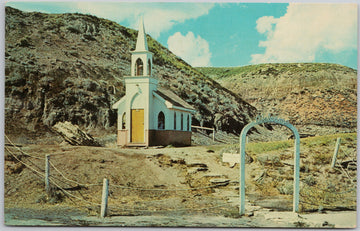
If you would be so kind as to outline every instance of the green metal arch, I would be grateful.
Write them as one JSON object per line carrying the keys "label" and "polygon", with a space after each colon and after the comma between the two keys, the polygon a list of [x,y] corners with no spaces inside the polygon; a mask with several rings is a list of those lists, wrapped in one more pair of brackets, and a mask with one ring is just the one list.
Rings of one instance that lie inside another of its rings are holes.
{"label": "green metal arch", "polygon": [[240,137],[240,189],[239,191],[240,195],[240,199],[239,214],[242,215],[245,213],[245,154],[246,136],[250,129],[255,126],[260,124],[269,123],[274,123],[279,124],[285,126],[290,129],[293,133],[295,138],[294,153],[294,183],[293,206],[293,212],[298,212],[299,208],[299,173],[300,167],[299,169],[300,161],[300,137],[298,132],[296,128],[291,124],[285,120],[274,117],[261,117],[257,116],[256,120],[246,125],[242,130]]}

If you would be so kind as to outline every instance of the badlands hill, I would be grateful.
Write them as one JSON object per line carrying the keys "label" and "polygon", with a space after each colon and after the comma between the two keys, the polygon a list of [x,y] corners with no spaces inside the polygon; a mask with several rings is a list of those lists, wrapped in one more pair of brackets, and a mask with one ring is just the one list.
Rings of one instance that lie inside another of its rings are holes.
{"label": "badlands hill", "polygon": [[357,116],[357,70],[347,67],[335,64],[315,63],[292,63],[288,64],[263,64],[240,67],[220,68],[198,68],[198,70],[217,81],[224,87],[236,93],[245,100],[254,106],[263,114],[272,114],[288,120],[299,127],[305,132],[314,134],[319,134],[349,131],[353,132],[356,131]]}

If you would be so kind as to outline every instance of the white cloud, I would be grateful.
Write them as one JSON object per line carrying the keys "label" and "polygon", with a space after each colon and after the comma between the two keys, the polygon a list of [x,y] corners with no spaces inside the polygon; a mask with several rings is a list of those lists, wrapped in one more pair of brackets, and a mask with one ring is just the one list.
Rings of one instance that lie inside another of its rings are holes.
{"label": "white cloud", "polygon": [[157,38],[159,37],[161,32],[168,30],[176,23],[181,23],[188,19],[198,18],[200,16],[208,14],[209,10],[215,5],[212,3],[194,3],[190,4],[186,3],[171,3],[159,2],[155,3],[137,2],[95,2],[77,2],[76,7],[80,13],[87,13],[112,20],[120,23],[125,22],[133,29],[138,29],[138,22],[140,15],[144,15],[144,20],[146,32]]}
{"label": "white cloud", "polygon": [[98,17],[105,18],[119,23],[124,26],[130,27],[137,30],[140,16],[143,14],[146,31],[155,38],[159,37],[161,32],[168,30],[177,23],[182,23],[186,20],[191,19],[195,19],[203,15],[208,14],[209,10],[214,7],[215,3],[203,2],[198,3],[192,2],[148,2],[112,1],[105,2],[83,1],[71,1],[67,0],[62,2],[42,1],[37,2],[31,1],[20,1],[22,2],[13,1],[6,4],[8,6],[12,6],[27,11],[38,11],[48,13],[55,13],[74,12],[94,15]]}
{"label": "white cloud", "polygon": [[256,63],[283,62],[311,62],[316,60],[317,52],[324,51],[336,53],[347,50],[357,49],[357,4],[309,4],[293,3],[288,6],[286,14],[278,19],[271,16],[265,16],[258,19],[256,28],[258,32],[267,36],[267,41],[259,41],[259,47],[264,47],[266,51],[262,54],[253,54],[251,62]]}
{"label": "white cloud", "polygon": [[211,64],[210,59],[212,54],[209,49],[209,45],[207,41],[199,36],[195,36],[190,30],[184,37],[180,32],[176,32],[176,33],[169,37],[167,42],[169,50],[175,54],[183,59],[191,65],[196,67],[203,66],[210,66]]}
{"label": "white cloud", "polygon": [[273,29],[273,25],[277,23],[278,21],[278,19],[276,19],[272,16],[264,16],[260,18],[256,21],[257,25],[256,28],[259,33],[270,33]]}

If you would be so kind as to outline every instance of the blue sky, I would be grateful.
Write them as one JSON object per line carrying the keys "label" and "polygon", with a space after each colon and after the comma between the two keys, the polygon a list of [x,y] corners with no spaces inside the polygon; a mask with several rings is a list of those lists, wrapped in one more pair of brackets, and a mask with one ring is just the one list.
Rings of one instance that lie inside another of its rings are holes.
{"label": "blue sky", "polygon": [[140,14],[144,16],[146,32],[156,39],[170,50],[193,66],[213,66],[217,67],[240,66],[262,63],[317,62],[337,63],[357,69],[357,4],[336,4],[262,3],[171,2],[146,3],[142,2],[69,2],[9,2],[5,4],[26,11],[38,11],[48,13],[59,13],[72,12],[85,13],[112,20],[124,26],[137,29]]}

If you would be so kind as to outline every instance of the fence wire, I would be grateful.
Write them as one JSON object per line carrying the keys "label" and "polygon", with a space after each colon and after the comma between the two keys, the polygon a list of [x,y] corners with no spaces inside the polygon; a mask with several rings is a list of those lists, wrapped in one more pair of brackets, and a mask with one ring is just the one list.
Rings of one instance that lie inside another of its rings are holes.
{"label": "fence wire", "polygon": [[87,203],[94,205],[101,206],[101,203],[96,203],[89,201],[88,201],[84,199],[74,195],[66,191],[67,190],[63,188],[57,184],[56,183],[55,181],[50,178],[49,180],[59,189],[65,194],[72,197]]}
{"label": "fence wire", "polygon": [[5,146],[5,148],[17,161],[21,163],[28,168],[34,172],[44,177],[45,175],[45,174],[35,169],[29,165],[27,164],[23,161],[18,158],[17,155],[12,152],[9,148]]}
{"label": "fence wire", "polygon": [[[110,187],[114,187],[118,188],[135,190],[144,191],[188,191],[206,189],[213,188],[221,186],[224,186],[224,183],[218,183],[220,184],[215,184],[213,185],[200,187],[188,188],[181,188],[167,189],[151,188],[133,187],[120,185],[112,184],[108,186]],[[102,186],[102,184],[91,184],[81,183],[77,181],[72,180],[68,178],[50,161],[49,162],[50,164],[55,170],[57,172],[66,180],[70,182],[74,183],[78,185],[87,187],[94,186]]]}
{"label": "fence wire", "polygon": [[108,207],[109,209],[117,211],[118,210],[124,211],[139,212],[154,212],[154,209],[158,209],[160,210],[155,210],[155,212],[174,212],[187,211],[191,210],[192,211],[204,211],[217,208],[225,207],[229,207],[230,205],[226,203],[222,203],[217,205],[212,206],[208,206],[199,208],[185,208],[179,209],[181,208],[169,209],[159,208],[155,208],[152,210],[146,209],[148,210],[136,208],[127,208],[114,206],[110,206]]}
{"label": "fence wire", "polygon": [[[26,152],[21,149],[15,144],[5,135],[5,138],[8,140],[11,145],[17,149],[23,154],[30,157],[35,159],[39,159],[43,160],[46,158],[42,157],[38,157],[33,155]],[[6,148],[6,145],[5,146]]]}
{"label": "fence wire", "polygon": [[72,180],[68,178],[59,170],[56,167],[51,161],[49,161],[50,165],[54,168],[54,170],[60,174],[64,179],[68,181],[76,184],[80,186],[90,187],[93,186],[102,186],[102,184],[88,184],[82,183]]}
{"label": "fence wire", "polygon": [[219,183],[221,184],[216,184],[208,186],[201,187],[187,188],[180,188],[168,189],[150,188],[133,187],[118,185],[110,185],[110,187],[115,187],[119,188],[135,190],[144,191],[186,191],[199,190],[213,188],[221,186],[225,186],[224,183]]}

